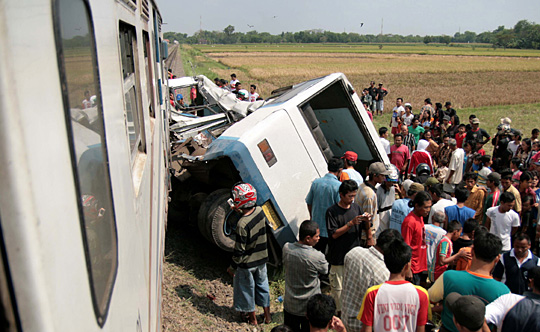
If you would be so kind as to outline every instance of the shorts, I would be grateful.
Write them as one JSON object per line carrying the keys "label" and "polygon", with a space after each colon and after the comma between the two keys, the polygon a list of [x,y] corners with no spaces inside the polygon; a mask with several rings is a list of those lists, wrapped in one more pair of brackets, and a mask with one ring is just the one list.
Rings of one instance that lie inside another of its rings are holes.
{"label": "shorts", "polygon": [[384,100],[380,100],[376,102],[377,104],[377,110],[379,110],[383,111],[384,107]]}
{"label": "shorts", "polygon": [[394,127],[391,128],[391,133],[394,135],[398,134],[399,132],[400,134],[400,130],[398,126]]}
{"label": "shorts", "polygon": [[255,312],[255,304],[263,307],[269,307],[270,303],[269,285],[268,282],[266,264],[263,264],[258,266],[247,269],[239,268],[236,271],[233,282],[233,306],[236,311],[245,312]]}

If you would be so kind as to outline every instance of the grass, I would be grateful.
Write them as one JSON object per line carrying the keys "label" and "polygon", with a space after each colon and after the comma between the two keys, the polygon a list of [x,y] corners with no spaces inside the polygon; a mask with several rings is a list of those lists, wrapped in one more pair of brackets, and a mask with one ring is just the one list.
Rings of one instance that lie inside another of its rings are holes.
{"label": "grass", "polygon": [[430,44],[426,45],[422,43],[384,44],[376,43],[362,44],[350,43],[346,44],[332,43],[322,43],[320,44],[244,44],[222,45],[193,45],[199,50],[206,53],[227,52],[271,52],[332,53],[349,53],[394,54],[444,55],[498,56],[513,57],[540,57],[540,50],[527,50],[494,48],[490,45],[486,44]]}
{"label": "grass", "polygon": [[216,70],[230,69],[226,66],[209,57],[195,48],[189,45],[185,45],[180,45],[180,52],[184,70],[187,76],[204,75],[212,80],[216,75]]}
{"label": "grass", "polygon": [[[264,45],[260,44],[245,45],[200,45],[191,47],[199,52],[194,61],[201,59],[201,66],[211,66],[212,75],[227,78],[234,71],[243,84],[257,84],[260,95],[267,98],[274,89],[336,72],[343,72],[358,91],[367,86],[369,81],[383,82],[390,93],[387,99],[391,104],[398,96],[413,105],[413,111],[419,110],[425,98],[429,97],[434,101],[444,102],[450,100],[456,108],[472,108],[476,107],[540,102],[540,51],[530,50],[499,50],[498,56],[466,56],[467,52],[472,52],[472,47],[451,47],[458,55],[418,55],[427,50],[440,50],[443,46],[426,46],[422,44],[384,45],[383,50],[387,49],[385,54],[376,54],[374,45],[320,44],[301,45],[297,44]],[[475,52],[480,48],[492,53],[493,49],[475,47]],[[413,49],[421,52],[404,54]]]}

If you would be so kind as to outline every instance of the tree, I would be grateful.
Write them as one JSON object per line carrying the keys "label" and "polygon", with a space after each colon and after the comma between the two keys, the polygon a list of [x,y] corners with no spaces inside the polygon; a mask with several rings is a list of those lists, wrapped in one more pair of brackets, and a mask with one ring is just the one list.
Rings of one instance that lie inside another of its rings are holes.
{"label": "tree", "polygon": [[432,42],[432,40],[431,36],[427,36],[427,34],[423,39],[423,43],[427,45],[428,44]]}
{"label": "tree", "polygon": [[440,42],[445,44],[447,45],[451,42],[452,38],[449,36],[444,35],[440,37]]}

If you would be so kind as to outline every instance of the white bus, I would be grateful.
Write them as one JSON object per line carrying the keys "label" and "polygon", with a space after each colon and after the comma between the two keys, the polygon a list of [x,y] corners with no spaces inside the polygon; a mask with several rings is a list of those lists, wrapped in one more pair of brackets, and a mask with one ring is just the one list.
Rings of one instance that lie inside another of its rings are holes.
{"label": "white bus", "polygon": [[161,29],[162,19],[155,3],[151,0],[0,0],[0,286],[2,331],[160,331],[161,275],[169,182],[168,102]]}

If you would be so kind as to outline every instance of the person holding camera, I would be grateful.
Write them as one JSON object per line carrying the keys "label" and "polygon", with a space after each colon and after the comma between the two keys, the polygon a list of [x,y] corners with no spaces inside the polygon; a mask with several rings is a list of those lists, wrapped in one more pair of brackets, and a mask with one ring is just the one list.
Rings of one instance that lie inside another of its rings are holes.
{"label": "person holding camera", "polygon": [[331,266],[329,276],[332,295],[335,299],[338,313],[341,313],[341,295],[343,280],[344,259],[346,254],[354,247],[360,246],[360,242],[362,230],[369,231],[371,224],[371,215],[363,212],[360,206],[354,202],[358,189],[357,183],[352,180],[344,180],[339,188],[340,201],[329,208],[326,213],[326,224],[329,238],[327,260]]}

